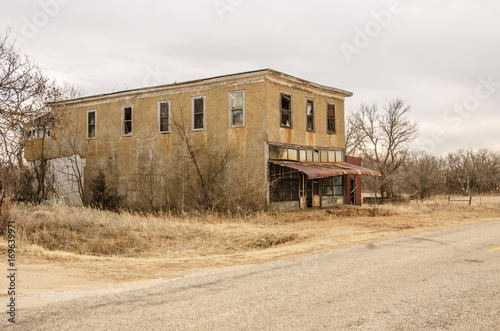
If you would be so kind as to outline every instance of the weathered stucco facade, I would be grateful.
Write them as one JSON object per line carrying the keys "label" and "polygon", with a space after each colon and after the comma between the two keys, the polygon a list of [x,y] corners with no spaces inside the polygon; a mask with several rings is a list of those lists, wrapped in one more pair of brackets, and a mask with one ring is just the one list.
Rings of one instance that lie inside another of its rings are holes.
{"label": "weathered stucco facade", "polygon": [[[313,83],[269,69],[167,85],[79,98],[56,105],[55,110],[65,114],[63,124],[60,128],[54,128],[51,137],[44,142],[44,155],[48,158],[66,157],[77,154],[86,161],[84,188],[88,196],[90,181],[100,169],[107,170],[111,179],[130,206],[138,205],[148,191],[154,190],[154,205],[162,206],[168,199],[168,192],[182,196],[183,202],[190,197],[183,189],[179,174],[186,170],[186,138],[192,146],[206,151],[199,155],[199,161],[207,167],[210,160],[227,150],[232,150],[232,157],[225,170],[229,177],[235,174],[246,177],[262,189],[261,203],[268,204],[273,200],[269,161],[274,158],[269,146],[288,144],[297,148],[298,154],[302,155],[301,148],[322,148],[343,153],[345,146],[344,100],[352,93]],[[25,157],[29,160],[39,157],[41,150],[40,141],[30,140],[25,149]],[[346,161],[343,155],[337,162]],[[291,161],[319,161],[301,159]]]}

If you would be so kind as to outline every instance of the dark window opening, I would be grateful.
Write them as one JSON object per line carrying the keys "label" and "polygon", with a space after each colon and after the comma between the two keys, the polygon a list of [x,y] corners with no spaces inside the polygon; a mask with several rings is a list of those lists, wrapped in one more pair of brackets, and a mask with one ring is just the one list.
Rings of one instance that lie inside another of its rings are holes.
{"label": "dark window opening", "polygon": [[95,138],[96,134],[96,112],[94,111],[89,111],[88,114],[88,133],[87,138],[92,139],[90,138]]}
{"label": "dark window opening", "polygon": [[196,98],[195,100],[194,98],[193,121],[194,121],[193,125],[193,129],[204,129],[205,127],[205,102],[204,98]]}
{"label": "dark window opening", "polygon": [[306,106],[307,125],[306,128],[307,131],[314,132],[314,108],[313,101],[309,100],[308,99]]}
{"label": "dark window opening", "polygon": [[299,179],[279,179],[273,185],[271,193],[271,197],[272,201],[299,201]]}
{"label": "dark window opening", "polygon": [[299,172],[295,170],[277,165],[270,165],[271,201],[277,202],[282,201],[299,201]]}
{"label": "dark window opening", "polygon": [[291,128],[292,126],[292,121],[291,110],[292,112],[291,105],[291,96],[287,95],[281,94],[281,126],[287,128]]}
{"label": "dark window opening", "polygon": [[123,110],[123,135],[127,135],[132,134],[132,107],[125,107]]}
{"label": "dark window opening", "polygon": [[160,126],[160,132],[168,132],[170,131],[169,124],[169,116],[170,114],[169,103],[165,102],[164,103],[160,103],[160,112],[159,116]]}
{"label": "dark window opening", "polygon": [[327,133],[334,133],[336,132],[335,123],[335,105],[331,104],[328,104],[327,107]]}
{"label": "dark window opening", "polygon": [[336,196],[343,196],[343,177],[341,176],[335,176],[334,178],[333,176],[334,194]]}

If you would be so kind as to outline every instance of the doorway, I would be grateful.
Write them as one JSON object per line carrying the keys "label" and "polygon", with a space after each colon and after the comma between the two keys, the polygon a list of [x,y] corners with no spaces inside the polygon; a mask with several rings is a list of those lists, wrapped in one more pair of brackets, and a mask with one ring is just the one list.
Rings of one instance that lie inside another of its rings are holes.
{"label": "doorway", "polygon": [[[319,180],[315,180],[307,179],[306,184],[306,204],[307,208],[311,208],[315,205],[314,202],[314,196],[318,196],[317,197],[316,199],[320,201],[321,199],[319,198],[320,192],[320,182]],[[320,207],[320,203],[316,202],[317,207]]]}
{"label": "doorway", "polygon": [[356,205],[356,193],[357,189],[356,180],[354,179],[350,179],[350,204],[352,205]]}

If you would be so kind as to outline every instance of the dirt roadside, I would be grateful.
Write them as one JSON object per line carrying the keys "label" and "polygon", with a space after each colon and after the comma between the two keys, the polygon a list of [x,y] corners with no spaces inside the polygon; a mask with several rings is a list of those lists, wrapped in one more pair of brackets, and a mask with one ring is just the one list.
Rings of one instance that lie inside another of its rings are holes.
{"label": "dirt roadside", "polygon": [[[59,298],[66,292],[85,292],[106,289],[111,291],[135,287],[146,282],[183,276],[194,271],[220,268],[237,265],[258,263],[316,253],[338,248],[343,248],[354,245],[363,244],[425,232],[483,222],[499,221],[500,215],[443,215],[352,217],[328,219],[315,219],[314,216],[304,222],[287,225],[288,229],[300,235],[298,240],[265,249],[256,249],[218,255],[175,257],[130,258],[82,256],[57,252],[46,252],[40,255],[30,253],[18,255],[18,277],[17,281],[18,293],[36,300],[36,294],[59,292]],[[0,288],[8,288],[7,279],[1,277]],[[7,257],[2,255],[6,265]]]}

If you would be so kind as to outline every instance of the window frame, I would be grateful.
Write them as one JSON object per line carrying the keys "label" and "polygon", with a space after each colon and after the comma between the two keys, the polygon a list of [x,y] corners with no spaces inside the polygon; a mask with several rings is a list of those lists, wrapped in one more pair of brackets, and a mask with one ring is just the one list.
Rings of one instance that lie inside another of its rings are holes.
{"label": "window frame", "polygon": [[[97,110],[95,109],[90,109],[92,110],[87,110],[87,139],[89,140],[96,139],[97,137]],[[91,125],[89,121],[89,117],[91,113],[94,113],[94,125],[93,123],[94,129],[94,136],[92,137],[89,135],[90,131],[89,130]]]}
{"label": "window frame", "polygon": [[[133,121],[133,105],[123,105],[122,108],[122,136],[126,137],[131,136],[133,136],[133,126],[134,128]],[[125,124],[125,109],[126,109],[129,108],[131,109],[131,119],[129,120],[130,122],[130,132],[126,133],[125,132],[126,125]]]}
{"label": "window frame", "polygon": [[[339,175],[341,176],[334,176],[333,179],[333,196],[336,197],[343,197],[344,195],[344,184],[345,176],[343,175]],[[341,194],[337,194],[336,192],[336,188],[340,188]],[[340,185],[337,180],[337,182],[336,182],[335,178],[341,179],[340,180]]]}
{"label": "window frame", "polygon": [[[197,96],[192,96],[192,113],[191,111],[192,119],[192,131],[202,131],[206,130],[206,118],[207,110],[206,99],[206,95],[195,95]],[[203,127],[201,128],[195,128],[195,100],[197,100],[198,99],[202,99],[203,101]]]}
{"label": "window frame", "polygon": [[[245,127],[245,90],[235,90],[237,91],[233,91],[229,92],[229,127],[232,128],[238,128]],[[242,109],[241,107],[242,115],[242,124],[235,125],[233,121],[234,117],[233,116],[233,112],[241,109],[233,109],[232,106],[232,96],[241,93],[242,95]]]}
{"label": "window frame", "polygon": [[[306,99],[306,132],[315,132],[315,127],[314,104],[314,100],[310,99]],[[308,104],[310,103],[312,107],[312,115],[309,115],[308,112]],[[309,129],[309,123],[308,123],[310,118],[312,118],[312,129]]]}
{"label": "window frame", "polygon": [[[326,128],[327,134],[336,134],[336,107],[335,103],[331,103],[327,102],[326,107]],[[332,106],[333,106],[333,117],[332,119],[329,115],[329,107]],[[329,130],[329,121],[332,120],[333,120],[333,131],[331,130]]]}
{"label": "window frame", "polygon": [[[279,106],[280,108],[280,119],[279,117],[280,123],[280,127],[282,128],[293,129],[293,122],[292,118],[293,110],[292,99],[292,95],[288,93],[282,92],[280,92]],[[282,108],[282,101],[283,97],[288,97],[290,102],[290,109],[286,110]],[[287,126],[283,124],[283,115],[284,111],[289,112],[290,126]]]}
{"label": "window frame", "polygon": [[[158,118],[157,116],[158,124],[158,133],[161,134],[166,134],[171,133],[171,101],[169,100],[159,100],[158,103]],[[161,122],[162,118],[161,111],[161,107],[164,103],[168,105],[168,111],[167,120],[168,118],[167,125],[167,130],[161,130]]]}

